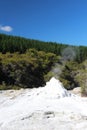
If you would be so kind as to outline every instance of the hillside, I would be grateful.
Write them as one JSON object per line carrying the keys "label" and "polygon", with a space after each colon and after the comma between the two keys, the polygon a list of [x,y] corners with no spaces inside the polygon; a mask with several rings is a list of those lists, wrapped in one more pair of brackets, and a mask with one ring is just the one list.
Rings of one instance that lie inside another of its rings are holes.
{"label": "hillside", "polygon": [[87,69],[86,71],[87,65],[86,67],[87,60],[86,62],[87,56],[87,47],[83,46],[72,46],[58,43],[48,42],[39,41],[39,40],[28,39],[20,37],[2,34],[0,34],[0,89],[10,89],[15,88],[13,89],[28,88],[32,88],[42,86],[44,86],[49,79],[53,76],[60,79],[62,82],[65,88],[70,89],[72,89],[78,86],[82,88],[82,91],[83,95],[86,95],[86,89],[87,85],[86,78],[87,78],[86,73]]}
{"label": "hillside", "polygon": [[33,48],[39,51],[42,51],[54,53],[58,55],[62,54],[61,53],[61,50],[67,47],[69,45],[64,45],[60,43],[46,42],[32,39],[28,39],[21,37],[8,35],[2,34],[0,34],[0,52],[4,53],[8,52],[15,53],[13,52],[25,53],[27,49]]}

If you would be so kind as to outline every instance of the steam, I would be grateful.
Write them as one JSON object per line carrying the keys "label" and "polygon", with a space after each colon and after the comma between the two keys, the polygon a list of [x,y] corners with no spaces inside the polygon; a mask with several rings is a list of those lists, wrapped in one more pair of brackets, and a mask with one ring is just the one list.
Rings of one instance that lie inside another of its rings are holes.
{"label": "steam", "polygon": [[61,54],[62,56],[62,60],[65,61],[69,61],[74,60],[76,56],[76,52],[75,48],[71,47],[68,47],[64,49]]}
{"label": "steam", "polygon": [[62,72],[63,66],[60,65],[62,64],[55,63],[55,64],[52,69],[51,71],[54,77],[58,79],[60,75]]}
{"label": "steam", "polygon": [[[55,64],[51,70],[52,73],[54,77],[58,79],[60,77],[60,73],[61,74],[65,64],[67,61],[73,61],[75,58],[77,54],[76,49],[77,48],[73,47],[68,46],[68,47],[62,50],[61,57],[62,57],[59,62],[61,63],[55,63]],[[63,63],[63,65],[60,64]]]}

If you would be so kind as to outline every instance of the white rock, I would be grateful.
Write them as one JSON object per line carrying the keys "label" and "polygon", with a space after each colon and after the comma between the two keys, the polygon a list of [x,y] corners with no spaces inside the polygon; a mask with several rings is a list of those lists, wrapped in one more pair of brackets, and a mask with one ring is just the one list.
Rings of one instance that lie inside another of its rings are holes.
{"label": "white rock", "polygon": [[52,78],[46,85],[45,87],[36,88],[32,89],[9,91],[2,91],[0,94],[0,130],[72,130],[87,130],[87,100],[86,98],[82,98],[69,93],[63,86],[62,83],[54,78]]}

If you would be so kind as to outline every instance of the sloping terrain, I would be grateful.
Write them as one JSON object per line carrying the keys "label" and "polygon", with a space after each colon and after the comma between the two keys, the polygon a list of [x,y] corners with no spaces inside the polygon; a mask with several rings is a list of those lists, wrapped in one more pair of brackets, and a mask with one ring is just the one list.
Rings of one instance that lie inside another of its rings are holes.
{"label": "sloping terrain", "polygon": [[45,87],[41,87],[32,89],[10,90],[4,91],[0,91],[0,130],[87,130],[87,99],[85,98],[80,97],[73,94],[72,94],[66,90],[60,82],[54,78],[52,78],[46,85]]}

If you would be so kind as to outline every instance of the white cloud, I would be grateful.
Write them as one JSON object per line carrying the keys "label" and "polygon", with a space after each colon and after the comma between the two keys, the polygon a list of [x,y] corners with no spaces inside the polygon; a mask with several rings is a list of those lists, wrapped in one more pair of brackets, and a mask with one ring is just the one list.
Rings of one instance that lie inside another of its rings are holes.
{"label": "white cloud", "polygon": [[14,29],[10,26],[4,26],[0,25],[0,30],[8,32],[10,32]]}

